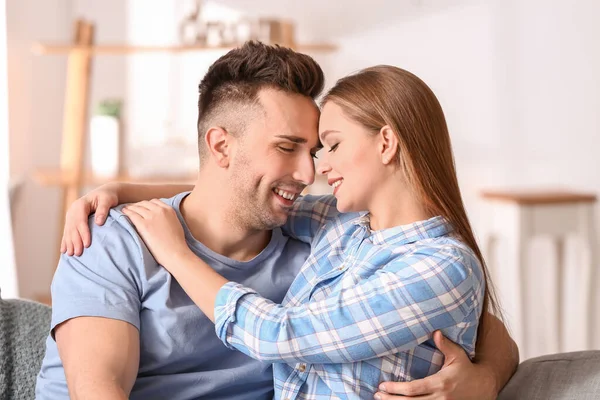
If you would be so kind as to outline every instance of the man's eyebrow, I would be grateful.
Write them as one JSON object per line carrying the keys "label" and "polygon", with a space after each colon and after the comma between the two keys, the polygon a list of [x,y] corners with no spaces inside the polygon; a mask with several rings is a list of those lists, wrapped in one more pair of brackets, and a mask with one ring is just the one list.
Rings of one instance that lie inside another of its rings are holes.
{"label": "man's eyebrow", "polygon": [[302,144],[307,143],[307,139],[298,136],[292,135],[278,135],[275,137],[288,140],[295,143]]}
{"label": "man's eyebrow", "polygon": [[[277,135],[275,137],[291,141],[292,142],[298,144],[304,144],[308,142],[308,140],[302,137],[300,137],[293,135]],[[318,140],[317,144],[312,148],[317,151],[322,148],[323,146],[320,140]]]}

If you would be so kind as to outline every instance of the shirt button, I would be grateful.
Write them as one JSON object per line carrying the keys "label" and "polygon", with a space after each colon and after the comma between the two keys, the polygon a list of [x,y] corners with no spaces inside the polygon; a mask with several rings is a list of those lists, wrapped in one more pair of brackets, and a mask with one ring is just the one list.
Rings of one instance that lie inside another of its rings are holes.
{"label": "shirt button", "polygon": [[338,267],[338,270],[342,271],[344,269],[344,265],[340,265],[342,266]]}
{"label": "shirt button", "polygon": [[298,370],[301,372],[305,372],[306,368],[306,365],[305,364],[301,364],[298,366]]}

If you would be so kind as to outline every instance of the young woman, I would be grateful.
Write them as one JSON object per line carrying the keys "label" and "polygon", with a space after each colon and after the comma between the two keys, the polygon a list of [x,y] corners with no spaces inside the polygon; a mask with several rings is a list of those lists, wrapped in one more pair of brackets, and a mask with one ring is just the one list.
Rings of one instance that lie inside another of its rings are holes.
{"label": "young woman", "polygon": [[281,305],[274,304],[249,288],[227,281],[191,252],[186,243],[181,223],[173,209],[159,200],[146,201],[126,206],[123,211],[131,220],[157,261],[167,269],[204,313],[215,322],[217,334],[225,344],[258,359],[274,363],[276,398],[328,399],[333,398],[361,399],[373,397],[381,381],[410,380],[427,376],[439,370],[444,361],[431,340],[434,331],[440,330],[473,357],[481,312],[494,304],[487,289],[486,268],[464,209],[457,180],[449,136],[443,112],[435,96],[425,83],[409,72],[390,66],[376,66],[339,80],[323,100],[318,134],[324,147],[318,168],[334,189],[334,196],[298,198],[284,230],[291,236],[310,241],[313,250]]}

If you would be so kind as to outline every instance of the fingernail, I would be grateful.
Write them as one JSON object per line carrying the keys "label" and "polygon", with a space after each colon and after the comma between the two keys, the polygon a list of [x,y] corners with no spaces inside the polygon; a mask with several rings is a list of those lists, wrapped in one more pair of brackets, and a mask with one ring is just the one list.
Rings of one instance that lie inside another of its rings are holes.
{"label": "fingernail", "polygon": [[379,387],[380,390],[385,392],[386,390],[386,388],[384,384],[380,384]]}
{"label": "fingernail", "polygon": [[438,334],[440,337],[440,342],[443,343],[445,342],[445,338],[443,334],[442,335],[441,331],[437,331],[439,332]]}
{"label": "fingernail", "polygon": [[381,395],[378,393],[377,392],[374,396],[374,397],[376,400],[380,400],[381,399]]}

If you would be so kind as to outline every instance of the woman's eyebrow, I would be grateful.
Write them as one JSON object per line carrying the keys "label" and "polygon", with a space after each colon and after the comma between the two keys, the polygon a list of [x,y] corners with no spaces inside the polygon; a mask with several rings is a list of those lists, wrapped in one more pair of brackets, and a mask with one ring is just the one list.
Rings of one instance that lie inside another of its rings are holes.
{"label": "woman's eyebrow", "polygon": [[325,138],[328,134],[333,133],[339,133],[339,131],[335,130],[325,130],[319,134],[321,142],[322,140],[323,142]]}

